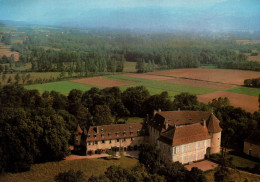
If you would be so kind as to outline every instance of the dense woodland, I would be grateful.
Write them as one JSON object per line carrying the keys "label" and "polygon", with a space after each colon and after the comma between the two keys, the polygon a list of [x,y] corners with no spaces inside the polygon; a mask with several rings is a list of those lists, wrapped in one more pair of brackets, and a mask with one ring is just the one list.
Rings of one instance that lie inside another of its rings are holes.
{"label": "dense woodland", "polygon": [[[2,33],[1,41],[6,44],[10,44],[14,38],[23,40],[23,43],[12,43],[12,51],[18,51],[21,55],[19,61],[14,64],[13,59],[4,57],[0,58],[0,63],[10,63],[9,69],[15,66],[20,66],[29,63],[33,64],[31,70],[26,70],[40,72],[53,71],[66,72],[71,76],[74,72],[80,74],[80,76],[88,76],[92,73],[113,72],[122,72],[124,68],[124,61],[138,62],[137,72],[146,72],[153,71],[156,64],[156,69],[196,68],[202,65],[214,65],[220,68],[252,70],[260,71],[260,64],[256,62],[248,61],[246,54],[257,54],[257,52],[252,52],[252,50],[260,51],[260,44],[251,44],[245,45],[236,43],[233,34],[220,37],[215,35],[214,36],[197,34],[167,33],[169,34],[149,34],[133,32],[116,32],[106,32],[91,30],[84,30],[53,28],[44,27],[40,28],[32,28],[20,27],[16,31],[24,31],[24,34],[15,34]],[[145,67],[145,63],[149,65]]]}
{"label": "dense woodland", "polygon": [[169,98],[167,92],[151,96],[146,88],[142,86],[129,88],[122,92],[117,87],[101,89],[93,88],[89,91],[83,92],[79,90],[72,90],[67,97],[54,91],[41,94],[36,90],[27,90],[20,86],[16,85],[10,85],[0,88],[0,142],[0,172],[9,171],[15,172],[29,170],[32,164],[40,162],[60,160],[69,154],[68,146],[72,138],[72,134],[78,123],[83,127],[87,127],[91,125],[99,125],[117,123],[120,118],[126,118],[132,116],[144,117],[148,114],[152,115],[154,109],[171,110],[176,110],[179,108],[182,110],[200,110],[209,111],[214,110],[215,115],[221,120],[220,124],[223,129],[222,136],[222,145],[232,147],[243,147],[243,140],[251,134],[255,129],[259,129],[260,113],[258,112],[252,114],[245,111],[240,108],[235,108],[229,105],[229,100],[225,98],[214,99],[209,105],[199,103],[196,96],[185,93],[176,95],[173,102]]}
{"label": "dense woodland", "polygon": [[249,87],[251,87],[260,88],[260,78],[257,78],[253,79],[248,79],[244,80],[244,86]]}

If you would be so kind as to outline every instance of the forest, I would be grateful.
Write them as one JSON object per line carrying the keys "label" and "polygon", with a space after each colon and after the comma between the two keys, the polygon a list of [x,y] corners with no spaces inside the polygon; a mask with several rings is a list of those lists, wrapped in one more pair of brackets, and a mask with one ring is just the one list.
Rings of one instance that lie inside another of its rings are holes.
{"label": "forest", "polygon": [[[248,61],[247,54],[258,54],[252,50],[260,51],[260,44],[237,44],[233,36],[242,36],[233,34],[220,37],[216,35],[206,35],[183,33],[151,34],[123,31],[108,32],[104,31],[46,27],[36,28],[31,28],[21,27],[16,31],[24,31],[24,34],[1,33],[1,42],[5,44],[12,44],[12,51],[16,51],[20,53],[19,61],[14,63],[13,59],[4,57],[0,59],[0,64],[9,63],[9,69],[31,63],[31,68],[26,71],[45,72],[67,72],[69,76],[74,73],[78,73],[82,76],[89,76],[90,73],[117,72],[123,72],[125,61],[134,62],[138,62],[137,72],[146,72],[153,71],[155,67],[158,69],[196,68],[202,65],[214,65],[219,68],[238,69],[260,71],[260,64],[255,61]],[[12,39],[24,40],[21,42],[12,42]],[[149,64],[148,69],[144,64]],[[9,70],[3,69],[6,73]]]}
{"label": "forest", "polygon": [[119,88],[115,87],[102,89],[94,88],[88,91],[84,92],[74,89],[66,96],[55,91],[40,93],[36,90],[27,90],[18,85],[8,85],[0,88],[0,157],[0,172],[16,172],[29,170],[32,164],[37,163],[60,160],[69,154],[69,146],[72,142],[72,135],[78,123],[83,127],[88,127],[92,125],[100,125],[118,123],[119,118],[124,118],[136,116],[144,117],[148,114],[152,115],[153,111],[160,108],[164,111],[181,109],[182,110],[192,110],[213,111],[219,120],[222,128],[222,146],[242,148],[244,139],[250,135],[254,130],[260,128],[260,113],[256,112],[253,114],[247,112],[240,108],[235,108],[229,104],[229,100],[225,98],[214,99],[208,104],[199,103],[196,96],[186,93],[182,93],[175,96],[173,101],[170,100],[167,92],[151,96],[146,88],[142,86],[131,87],[122,92]]}

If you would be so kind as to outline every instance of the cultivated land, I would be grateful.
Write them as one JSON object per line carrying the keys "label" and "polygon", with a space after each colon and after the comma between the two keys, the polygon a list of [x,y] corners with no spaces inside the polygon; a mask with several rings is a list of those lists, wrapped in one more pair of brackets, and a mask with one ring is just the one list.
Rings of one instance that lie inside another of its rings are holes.
{"label": "cultivated land", "polygon": [[57,162],[49,162],[41,164],[33,164],[31,170],[26,172],[20,173],[9,173],[4,176],[0,176],[1,180],[1,182],[36,182],[54,182],[54,178],[58,173],[70,170],[71,169],[77,170],[81,170],[84,174],[84,176],[86,179],[92,176],[93,175],[98,176],[104,173],[109,166],[114,165],[119,165],[125,168],[132,167],[136,165],[138,161],[135,159],[130,158],[122,156],[121,158],[117,160],[93,159],[85,159],[69,160]]}
{"label": "cultivated land", "polygon": [[250,61],[255,61],[260,62],[260,56],[249,56],[248,59]]}
{"label": "cultivated land", "polygon": [[211,101],[213,100],[211,99],[222,97],[228,97],[230,101],[231,105],[242,108],[249,112],[254,112],[258,110],[259,103],[258,102],[258,97],[245,95],[241,94],[228,92],[222,91],[218,91],[216,92],[202,95],[198,95],[198,99],[200,102],[207,103]]}
{"label": "cultivated land", "polygon": [[224,97],[228,97],[230,100],[232,105],[242,108],[250,112],[258,111],[258,96],[260,93],[260,89],[256,88],[251,88],[240,86],[238,86],[243,84],[244,79],[260,77],[260,72],[219,69],[179,69],[175,70],[171,70],[147,73],[143,74],[129,73],[118,75],[111,75],[100,77],[84,78],[71,81],[65,81],[25,86],[28,89],[37,89],[41,92],[54,90],[67,95],[71,89],[78,89],[84,91],[88,90],[92,87],[104,88],[107,87],[118,86],[123,91],[130,87],[139,86],[141,85],[146,87],[149,91],[151,95],[158,94],[164,91],[167,91],[171,99],[176,95],[182,92],[188,92],[192,94],[198,95],[201,102],[209,103],[213,98]]}
{"label": "cultivated land", "polygon": [[237,40],[235,41],[239,44],[260,44],[260,40]]}
{"label": "cultivated land", "polygon": [[190,79],[208,81],[213,82],[230,84],[239,85],[243,85],[245,79],[248,79],[260,77],[260,72],[250,71],[237,70],[223,69],[205,69],[198,68],[194,69],[179,69],[163,71],[153,72],[147,74],[155,75],[168,76],[178,78],[186,78]]}
{"label": "cultivated land", "polygon": [[14,60],[17,62],[19,59],[19,53],[17,52],[12,52],[11,50],[11,46],[3,45],[5,44],[0,43],[0,57],[4,56],[2,55],[7,55],[5,56],[10,57],[13,53],[14,57]]}
{"label": "cultivated land", "polygon": [[102,77],[91,77],[93,78],[88,78],[72,80],[74,82],[86,84],[95,86],[100,87],[117,87],[122,86],[134,84],[132,82],[122,81],[117,80],[109,79]]}

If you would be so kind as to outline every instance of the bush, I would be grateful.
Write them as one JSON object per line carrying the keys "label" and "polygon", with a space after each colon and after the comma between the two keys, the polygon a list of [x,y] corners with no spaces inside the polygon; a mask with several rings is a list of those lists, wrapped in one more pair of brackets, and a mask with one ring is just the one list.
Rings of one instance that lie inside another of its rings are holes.
{"label": "bush", "polygon": [[93,151],[91,150],[87,152],[87,155],[93,155]]}

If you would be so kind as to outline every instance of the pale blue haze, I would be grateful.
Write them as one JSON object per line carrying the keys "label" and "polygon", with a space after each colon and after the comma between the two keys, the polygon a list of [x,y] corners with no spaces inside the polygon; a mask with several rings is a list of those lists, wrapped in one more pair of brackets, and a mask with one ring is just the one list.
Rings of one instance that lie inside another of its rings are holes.
{"label": "pale blue haze", "polygon": [[129,29],[152,30],[185,30],[189,31],[198,30],[202,31],[207,30],[213,31],[226,30],[260,30],[260,0],[157,0],[70,0],[0,0],[0,20],[24,21],[30,23],[44,25],[56,25],[93,28],[106,28]]}

